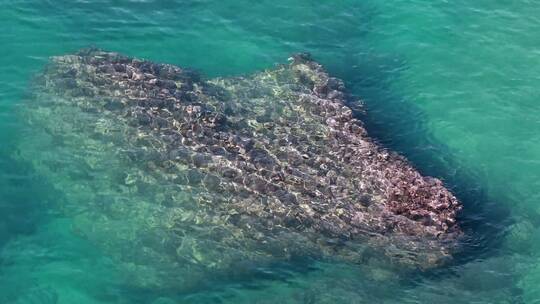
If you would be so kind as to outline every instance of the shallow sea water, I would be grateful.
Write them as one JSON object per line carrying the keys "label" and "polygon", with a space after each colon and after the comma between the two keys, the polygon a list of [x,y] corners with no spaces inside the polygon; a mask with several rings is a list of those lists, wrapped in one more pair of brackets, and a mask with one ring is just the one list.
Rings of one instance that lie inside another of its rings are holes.
{"label": "shallow sea water", "polygon": [[[367,1],[247,1],[149,1],[83,1],[7,0],[0,3],[0,214],[0,303],[330,303],[540,303],[540,94],[537,90],[540,85],[540,3],[526,0],[508,1]],[[368,113],[363,118],[371,134],[388,147],[404,154],[425,174],[440,177],[464,203],[462,222],[471,240],[453,264],[435,271],[398,278],[392,273],[361,271],[352,265],[317,262],[284,271],[278,268],[270,276],[212,283],[213,287],[189,292],[135,288],[115,270],[114,261],[72,230],[72,220],[54,207],[63,194],[20,157],[20,143],[28,134],[23,122],[16,114],[34,76],[42,69],[50,56],[69,53],[90,45],[156,61],[192,67],[209,76],[224,76],[246,74],[284,62],[293,52],[308,51],[334,75],[343,79],[351,92],[365,101]]]}

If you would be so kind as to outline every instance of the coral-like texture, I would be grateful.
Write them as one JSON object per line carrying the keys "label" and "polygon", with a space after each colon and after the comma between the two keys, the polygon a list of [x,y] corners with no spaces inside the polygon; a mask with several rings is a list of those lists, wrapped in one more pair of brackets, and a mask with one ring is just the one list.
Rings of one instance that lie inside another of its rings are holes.
{"label": "coral-like texture", "polygon": [[[362,124],[347,105],[343,82],[328,75],[320,65],[304,54],[293,56],[288,64],[245,77],[204,79],[194,72],[174,66],[130,58],[119,54],[90,49],[71,55],[55,57],[37,80],[30,103],[23,109],[34,130],[46,130],[50,154],[21,152],[67,196],[62,208],[74,216],[75,230],[109,252],[130,269],[144,268],[147,281],[139,285],[163,284],[159,277],[175,273],[177,284],[186,284],[196,276],[212,270],[217,273],[234,265],[237,270],[252,262],[259,263],[301,256],[310,256],[359,263],[375,258],[396,265],[408,265],[414,268],[431,268],[450,258],[461,233],[455,219],[461,205],[438,179],[422,176],[402,157],[381,147],[368,137]],[[26,150],[36,149],[36,142],[29,140]]]}

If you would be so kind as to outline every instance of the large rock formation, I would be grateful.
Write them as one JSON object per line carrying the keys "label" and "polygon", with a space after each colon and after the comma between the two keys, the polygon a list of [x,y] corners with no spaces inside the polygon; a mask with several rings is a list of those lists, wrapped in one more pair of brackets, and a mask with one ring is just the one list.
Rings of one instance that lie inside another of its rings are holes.
{"label": "large rock formation", "polygon": [[236,270],[301,256],[335,259],[356,263],[375,259],[385,263],[416,268],[431,268],[450,258],[461,233],[455,219],[461,205],[438,179],[422,176],[402,157],[383,148],[367,136],[365,129],[345,103],[346,95],[342,81],[329,76],[320,65],[305,55],[294,56],[289,64],[246,77],[203,79],[196,73],[174,66],[130,58],[117,54],[93,49],[54,58],[36,82],[31,99],[23,111],[32,127],[21,153],[66,196],[60,207],[74,218],[74,230],[108,251],[130,273],[144,272],[144,278],[132,276],[142,286],[171,284],[188,284],[198,275],[224,272],[232,267]]}

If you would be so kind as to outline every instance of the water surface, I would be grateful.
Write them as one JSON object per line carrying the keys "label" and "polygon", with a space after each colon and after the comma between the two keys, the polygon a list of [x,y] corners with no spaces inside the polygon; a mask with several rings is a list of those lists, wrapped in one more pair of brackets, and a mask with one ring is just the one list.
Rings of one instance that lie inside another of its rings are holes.
{"label": "water surface", "polygon": [[[0,302],[5,303],[472,303],[540,303],[540,118],[539,92],[540,82],[540,18],[540,4],[532,1],[394,1],[350,0],[315,3],[311,1],[134,1],[34,1],[11,0],[0,3],[0,128]],[[226,76],[250,73],[285,61],[292,52],[309,51],[333,74],[345,80],[350,91],[363,99],[369,112],[364,118],[369,132],[385,145],[406,155],[423,173],[440,177],[464,202],[463,224],[470,237],[467,249],[454,264],[434,272],[397,279],[394,273],[364,272],[353,266],[333,263],[315,263],[275,276],[235,282],[216,282],[214,288],[187,293],[134,288],[117,273],[111,259],[73,231],[72,220],[56,208],[63,195],[20,157],[20,143],[28,134],[16,113],[34,75],[42,69],[50,56],[68,53],[89,45],[157,61],[193,67],[210,76]]]}

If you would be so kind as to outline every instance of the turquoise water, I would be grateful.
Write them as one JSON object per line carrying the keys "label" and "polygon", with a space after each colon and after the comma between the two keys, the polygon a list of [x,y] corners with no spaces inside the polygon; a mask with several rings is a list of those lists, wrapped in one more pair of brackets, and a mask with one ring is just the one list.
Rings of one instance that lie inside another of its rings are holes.
{"label": "turquoise water", "polygon": [[[333,1],[229,1],[83,1],[7,0],[0,4],[0,180],[0,303],[361,303],[540,303],[540,104],[537,89],[540,85],[540,3],[522,0],[514,1]],[[369,112],[364,118],[369,132],[387,146],[407,156],[423,173],[440,177],[459,197],[465,205],[462,222],[472,241],[454,264],[433,272],[400,277],[392,273],[361,271],[353,265],[319,262],[284,271],[277,269],[275,275],[211,283],[212,287],[191,291],[134,288],[126,277],[117,272],[112,259],[72,230],[72,219],[55,207],[63,194],[20,157],[20,143],[25,138],[24,124],[16,115],[33,76],[41,70],[50,56],[68,53],[87,46],[94,46],[152,60],[193,67],[210,76],[224,76],[249,73],[283,62],[293,52],[308,51],[334,75],[344,79],[350,91],[363,99]]]}

